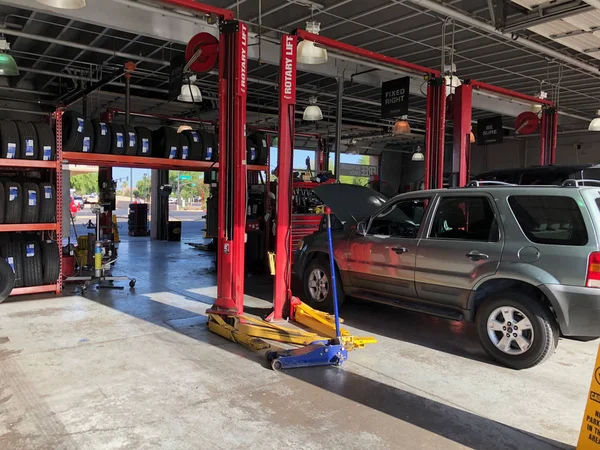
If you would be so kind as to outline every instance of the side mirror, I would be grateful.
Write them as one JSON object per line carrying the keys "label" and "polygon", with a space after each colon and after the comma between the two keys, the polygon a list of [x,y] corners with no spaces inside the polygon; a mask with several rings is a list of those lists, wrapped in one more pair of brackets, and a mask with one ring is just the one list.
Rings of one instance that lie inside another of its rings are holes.
{"label": "side mirror", "polygon": [[356,231],[357,229],[357,234],[364,236],[367,234],[367,226],[365,222],[360,222],[357,224]]}

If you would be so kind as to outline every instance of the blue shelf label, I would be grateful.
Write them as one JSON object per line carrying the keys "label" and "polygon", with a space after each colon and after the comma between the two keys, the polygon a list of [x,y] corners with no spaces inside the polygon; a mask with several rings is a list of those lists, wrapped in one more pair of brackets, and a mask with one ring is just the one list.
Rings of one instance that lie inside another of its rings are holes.
{"label": "blue shelf label", "polygon": [[82,133],[84,129],[85,120],[82,118],[77,118],[78,124],[77,132],[80,133]]}
{"label": "blue shelf label", "polygon": [[100,122],[101,134],[103,136],[107,135],[108,131],[108,128],[106,123],[102,122]]}
{"label": "blue shelf label", "polygon": [[26,143],[26,148],[25,155],[28,156],[34,156],[34,144],[33,139],[28,139],[24,142]]}
{"label": "blue shelf label", "polygon": [[28,193],[28,205],[31,206],[36,206],[37,202],[37,194],[35,190],[29,190]]}
{"label": "blue shelf label", "polygon": [[142,138],[142,153],[144,154],[148,153],[149,149],[149,140],[146,138]]}
{"label": "blue shelf label", "polygon": [[7,257],[6,260],[8,264],[9,264],[13,271],[14,272],[15,272],[14,259],[13,257]]}
{"label": "blue shelf label", "polygon": [[252,147],[250,148],[251,158],[250,158],[253,162],[256,158],[256,153],[257,155],[256,148]]}
{"label": "blue shelf label", "polygon": [[118,148],[122,148],[124,145],[123,133],[117,132],[116,134],[117,142],[117,146]]}
{"label": "blue shelf label", "polygon": [[188,146],[184,145],[183,147],[182,145],[182,158],[183,160],[187,160],[188,158]]}
{"label": "blue shelf label", "polygon": [[91,138],[87,136],[83,138],[83,152],[89,152],[91,147]]}
{"label": "blue shelf label", "polygon": [[33,244],[27,244],[26,249],[26,255],[27,257],[31,257],[35,256],[35,245]]}
{"label": "blue shelf label", "polygon": [[45,161],[49,161],[51,158],[52,154],[52,147],[50,146],[43,146],[43,160]]}
{"label": "blue shelf label", "polygon": [[212,158],[212,154],[213,150],[212,147],[207,147],[206,150],[206,155],[205,159],[207,160],[211,160]]}
{"label": "blue shelf label", "polygon": [[199,137],[197,132],[193,131],[191,132],[193,139],[193,141],[197,143],[198,141],[199,143]]}
{"label": "blue shelf label", "polygon": [[50,186],[45,186],[44,189],[44,195],[45,199],[52,199],[52,187]]}
{"label": "blue shelf label", "polygon": [[14,159],[16,156],[16,143],[8,143],[7,146],[7,159]]}
{"label": "blue shelf label", "polygon": [[132,147],[136,147],[136,136],[135,132],[129,132],[129,146]]}
{"label": "blue shelf label", "polygon": [[172,146],[170,150],[169,160],[170,159],[175,159],[177,154],[177,147],[173,146]]}
{"label": "blue shelf label", "polygon": [[9,190],[9,201],[13,201],[17,199],[18,195],[18,188],[16,187],[10,187]]}

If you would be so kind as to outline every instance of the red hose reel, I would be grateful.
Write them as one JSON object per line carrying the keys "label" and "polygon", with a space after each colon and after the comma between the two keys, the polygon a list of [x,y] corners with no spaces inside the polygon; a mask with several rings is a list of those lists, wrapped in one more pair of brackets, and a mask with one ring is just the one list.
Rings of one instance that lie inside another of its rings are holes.
{"label": "red hose reel", "polygon": [[[186,61],[189,65],[189,69],[197,73],[203,73],[211,71],[217,65],[219,50],[219,42],[216,37],[206,32],[201,32],[192,37],[186,47],[185,54]],[[196,56],[196,53],[201,50],[200,56]]]}

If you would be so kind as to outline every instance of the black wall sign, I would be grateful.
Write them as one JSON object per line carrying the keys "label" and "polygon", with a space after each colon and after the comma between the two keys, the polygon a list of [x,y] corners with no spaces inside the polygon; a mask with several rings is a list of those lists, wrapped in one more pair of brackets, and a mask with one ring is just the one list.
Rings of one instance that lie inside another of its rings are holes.
{"label": "black wall sign", "polygon": [[484,145],[498,143],[502,143],[504,134],[502,124],[502,117],[500,116],[488,117],[490,118],[480,119],[477,122],[477,145]]}
{"label": "black wall sign", "polygon": [[410,77],[406,77],[398,79],[384,82],[383,81],[381,89],[381,118],[393,118],[408,114],[408,105],[409,95]]}
{"label": "black wall sign", "polygon": [[181,91],[181,87],[183,82],[183,69],[186,63],[185,56],[182,54],[173,58],[170,63],[169,72],[169,88],[168,101],[172,101],[176,99],[179,95]]}

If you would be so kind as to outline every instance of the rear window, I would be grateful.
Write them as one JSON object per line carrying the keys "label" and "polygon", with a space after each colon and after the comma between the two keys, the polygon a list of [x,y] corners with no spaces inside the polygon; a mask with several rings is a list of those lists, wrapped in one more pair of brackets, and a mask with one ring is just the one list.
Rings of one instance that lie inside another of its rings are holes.
{"label": "rear window", "polygon": [[543,244],[583,246],[589,241],[584,221],[576,201],[572,197],[552,196],[512,196],[507,200],[518,222],[528,239],[535,243]]}

